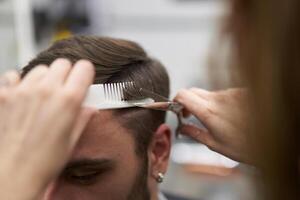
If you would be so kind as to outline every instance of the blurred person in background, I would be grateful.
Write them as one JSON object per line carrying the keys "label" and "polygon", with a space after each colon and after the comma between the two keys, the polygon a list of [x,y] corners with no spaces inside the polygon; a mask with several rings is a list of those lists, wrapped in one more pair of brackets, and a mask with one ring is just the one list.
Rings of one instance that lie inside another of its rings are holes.
{"label": "blurred person in background", "polygon": [[[245,87],[248,89],[233,89],[216,92],[210,92],[195,88],[181,91],[175,99],[185,106],[185,115],[192,114],[198,117],[204,124],[207,129],[200,129],[192,125],[186,125],[181,128],[182,133],[188,135],[205,144],[212,149],[234,159],[252,164],[261,170],[261,176],[262,184],[257,185],[263,199],[299,199],[299,134],[300,110],[299,57],[300,14],[299,10],[300,6],[298,0],[277,1],[263,0],[251,0],[247,1],[237,0],[231,0],[232,11],[226,29],[227,33],[231,36],[233,44],[233,60],[232,64],[234,74],[239,73],[237,86]],[[32,168],[41,169],[46,167],[42,166],[32,166]],[[45,173],[43,177],[50,177],[49,173]],[[57,165],[53,165],[53,169],[58,169]],[[37,189],[32,191],[37,192],[39,188],[37,184]],[[56,142],[56,146],[62,145]]]}
{"label": "blurred person in background", "polygon": [[200,119],[207,129],[200,129],[192,125],[183,126],[181,130],[185,134],[205,144],[211,149],[234,159],[254,165],[260,170],[262,176],[258,182],[258,192],[262,192],[262,199],[300,199],[300,169],[299,165],[300,161],[299,127],[300,119],[300,53],[299,49],[300,43],[300,1],[296,0],[279,1],[261,0],[231,0],[231,14],[227,20],[225,31],[232,40],[232,55],[231,70],[234,75],[233,82],[237,87],[244,87],[248,89],[232,89],[215,92],[210,92],[195,88],[180,91],[175,99],[186,107],[186,113],[191,113]]}

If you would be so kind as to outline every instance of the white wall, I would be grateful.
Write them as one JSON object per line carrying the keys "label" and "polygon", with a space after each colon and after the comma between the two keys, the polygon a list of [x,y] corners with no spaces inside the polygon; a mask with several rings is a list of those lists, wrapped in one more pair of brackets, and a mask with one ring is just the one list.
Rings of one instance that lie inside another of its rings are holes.
{"label": "white wall", "polygon": [[133,40],[143,45],[146,50],[152,55],[162,61],[167,67],[171,77],[173,95],[179,88],[185,87],[198,86],[208,88],[207,71],[207,57],[210,47],[211,42],[216,36],[218,20],[225,12],[225,7],[222,1],[204,1],[185,3],[177,3],[171,0],[153,0],[149,1],[141,0],[112,0],[107,3],[101,3],[109,8],[105,11],[106,21],[103,28],[100,33],[111,36],[124,38]]}
{"label": "white wall", "polygon": [[15,41],[15,31],[13,14],[12,1],[0,1],[0,38],[1,42],[0,55],[0,73],[10,68],[12,68],[16,67],[17,63],[17,45]]}
{"label": "white wall", "polygon": [[9,69],[19,69],[28,61],[32,58],[35,52],[34,46],[32,24],[31,13],[30,0],[2,0],[0,3],[0,37],[1,41],[0,58],[0,73],[5,71]]}

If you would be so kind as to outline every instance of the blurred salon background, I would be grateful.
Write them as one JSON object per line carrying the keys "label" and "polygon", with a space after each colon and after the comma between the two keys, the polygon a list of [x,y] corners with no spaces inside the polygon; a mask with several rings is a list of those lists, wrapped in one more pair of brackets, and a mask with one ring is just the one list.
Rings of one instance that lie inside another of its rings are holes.
{"label": "blurred salon background", "polygon": [[[221,56],[219,48],[224,45],[219,45],[221,25],[228,11],[226,0],[0,0],[0,37],[1,41],[0,56],[0,72],[10,69],[19,69],[23,66],[39,52],[47,47],[54,41],[77,34],[87,34],[116,37],[133,40],[139,43],[154,57],[158,58],[168,69],[171,79],[172,98],[176,91],[182,88],[194,86],[207,89],[216,89],[215,85],[209,80],[211,72],[221,74],[224,80],[219,80],[218,88],[226,86],[226,71],[220,64],[217,68],[208,61]],[[165,181],[162,185],[162,190],[178,195],[195,199],[214,200],[224,200],[253,199],[251,188],[251,176],[254,170],[248,166],[242,165],[211,151],[201,144],[195,143],[186,138],[174,139],[169,170]],[[169,114],[168,121],[174,128],[177,124],[175,117]],[[226,51],[222,51],[222,55],[226,55]]]}

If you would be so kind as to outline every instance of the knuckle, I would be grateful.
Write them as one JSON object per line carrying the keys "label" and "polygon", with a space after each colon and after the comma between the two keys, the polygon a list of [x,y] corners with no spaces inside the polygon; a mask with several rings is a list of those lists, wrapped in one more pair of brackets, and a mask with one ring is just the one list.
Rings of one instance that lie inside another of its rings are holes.
{"label": "knuckle", "polygon": [[212,116],[216,114],[215,110],[211,107],[213,106],[208,105],[206,106],[207,114],[208,116]]}
{"label": "knuckle", "polygon": [[186,96],[188,91],[186,90],[188,89],[180,89],[177,94],[175,98],[175,99],[179,100]]}
{"label": "knuckle", "polygon": [[196,91],[194,92],[199,91],[200,91],[200,89],[195,87],[190,88],[191,91]]}
{"label": "knuckle", "polygon": [[211,109],[206,108],[206,112],[203,113],[202,116],[203,121],[206,122],[210,121],[210,120],[214,114]]}
{"label": "knuckle", "polygon": [[35,89],[35,90],[40,98],[45,99],[49,98],[53,93],[53,89],[52,91],[51,87],[47,86],[40,86]]}
{"label": "knuckle", "polygon": [[247,91],[244,89],[233,89],[233,94],[238,98],[242,98],[246,96],[247,95]]}
{"label": "knuckle", "polygon": [[247,91],[245,89],[235,88],[231,88],[233,89],[228,89],[226,94],[226,98],[230,100],[229,101],[235,102],[237,100],[239,101],[244,100],[248,97],[247,95]]}
{"label": "knuckle", "polygon": [[201,92],[200,89],[193,87],[189,89],[188,90],[188,91],[198,96],[202,93]]}
{"label": "knuckle", "polygon": [[193,87],[189,89],[190,91],[199,95],[209,97],[211,93],[210,91],[200,88],[194,87]]}
{"label": "knuckle", "polygon": [[226,95],[225,95],[222,93],[216,93],[214,96],[214,98],[217,103],[221,103],[221,104],[226,102],[227,98]]}
{"label": "knuckle", "polygon": [[208,102],[204,105],[203,106],[204,111],[202,115],[203,120],[207,121],[206,122],[210,120],[212,117],[216,115],[215,109],[214,108],[212,104],[213,103]]}
{"label": "knuckle", "polygon": [[207,91],[204,90],[200,88],[194,87],[190,88],[189,90],[196,93],[203,93],[203,94],[207,92]]}
{"label": "knuckle", "polygon": [[195,94],[199,94],[201,91],[201,90],[195,87],[193,87],[189,89],[189,91]]}
{"label": "knuckle", "polygon": [[77,107],[80,102],[80,100],[78,96],[77,94],[76,96],[76,92],[72,91],[66,91],[62,93],[62,97],[63,103],[65,106],[72,107]]}

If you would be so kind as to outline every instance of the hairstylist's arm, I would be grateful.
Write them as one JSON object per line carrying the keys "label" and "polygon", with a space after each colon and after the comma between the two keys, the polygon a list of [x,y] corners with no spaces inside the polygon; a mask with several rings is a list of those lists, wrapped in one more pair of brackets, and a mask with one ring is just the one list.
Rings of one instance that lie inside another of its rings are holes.
{"label": "hairstylist's arm", "polygon": [[248,121],[246,116],[248,108],[247,103],[247,93],[246,89],[231,89],[215,92],[211,92],[196,88],[189,89],[180,91],[175,98],[175,100],[182,104],[185,108],[184,113],[186,115],[191,114],[198,118],[207,129],[203,129],[191,124],[183,125],[181,129],[182,133],[206,145],[211,149],[235,160],[249,163],[252,160],[248,158],[246,151],[247,140],[246,135]]}
{"label": "hairstylist's arm", "polygon": [[81,104],[86,94],[87,90],[93,79],[94,71],[92,64],[87,61],[80,61],[75,64],[74,68],[71,68],[71,64],[68,60],[62,59],[58,59],[51,64],[50,68],[43,66],[39,66],[35,68],[21,81],[19,76],[15,73],[7,73],[2,80],[5,79],[8,84],[4,87],[0,87],[0,156],[1,160],[0,171],[0,199],[13,200],[21,199],[26,200],[38,199],[45,186],[60,172],[70,155],[72,150],[91,116],[95,111],[91,109],[82,109]]}

